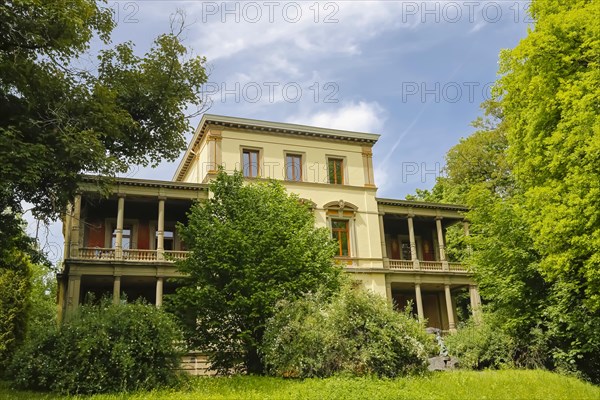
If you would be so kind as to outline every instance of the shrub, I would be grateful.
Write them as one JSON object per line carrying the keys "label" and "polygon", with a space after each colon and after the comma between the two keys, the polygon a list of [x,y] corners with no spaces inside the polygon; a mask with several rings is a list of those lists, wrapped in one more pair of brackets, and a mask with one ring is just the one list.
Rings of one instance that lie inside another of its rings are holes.
{"label": "shrub", "polygon": [[181,340],[180,333],[169,315],[153,306],[140,303],[113,306],[104,300],[99,306],[81,306],[78,312],[60,327],[50,326],[31,338],[17,353],[11,366],[10,373],[17,387],[36,390],[46,390],[69,394],[75,393],[84,394],[148,389],[173,382],[176,377],[176,370],[180,361],[180,354],[175,345]]}
{"label": "shrub", "polygon": [[21,251],[10,251],[0,252],[4,258],[0,260],[0,376],[2,376],[6,366],[9,362],[15,351],[25,338],[27,325],[27,320],[31,310],[31,303],[30,298],[32,287],[31,279],[32,275],[32,264],[27,256]]}
{"label": "shrub", "polygon": [[492,314],[485,314],[484,321],[480,324],[475,324],[472,319],[468,321],[454,334],[445,337],[444,340],[450,355],[455,356],[459,358],[459,365],[463,368],[473,369],[498,368],[514,366],[514,362],[516,351],[516,345],[513,340],[495,320]]}
{"label": "shrub", "polygon": [[263,357],[269,373],[277,376],[292,377],[325,377],[340,373],[355,375],[375,375],[383,377],[392,377],[425,371],[427,363],[427,355],[433,345],[432,341],[418,322],[408,315],[395,312],[385,299],[375,294],[347,286],[337,295],[329,299],[320,294],[312,294],[293,302],[284,301],[279,303],[276,313],[267,325],[262,350]]}

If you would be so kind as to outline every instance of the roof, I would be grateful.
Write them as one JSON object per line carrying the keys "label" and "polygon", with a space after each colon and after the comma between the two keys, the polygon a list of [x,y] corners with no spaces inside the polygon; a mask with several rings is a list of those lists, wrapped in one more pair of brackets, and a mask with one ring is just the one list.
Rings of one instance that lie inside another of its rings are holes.
{"label": "roof", "polygon": [[376,198],[377,203],[383,205],[397,206],[417,208],[439,209],[443,210],[456,211],[469,211],[468,207],[462,205],[439,203],[425,202],[405,200],[390,199],[380,198]]}
{"label": "roof", "polygon": [[362,143],[366,143],[372,145],[376,143],[381,135],[377,134],[333,129],[287,123],[266,121],[210,114],[204,114],[199,124],[184,156],[177,169],[173,178],[174,181],[181,181],[184,177],[190,164],[191,164],[194,156],[193,150],[202,139],[209,125],[213,125],[231,128],[243,129],[260,133],[272,133],[288,135],[301,136],[334,140],[341,140]]}
{"label": "roof", "polygon": [[108,178],[104,176],[84,175],[81,179],[82,182],[89,183],[97,183],[100,181],[108,179],[111,184],[130,186],[176,189],[193,190],[208,190],[208,185],[204,184],[179,182],[131,178],[116,177],[114,178]]}

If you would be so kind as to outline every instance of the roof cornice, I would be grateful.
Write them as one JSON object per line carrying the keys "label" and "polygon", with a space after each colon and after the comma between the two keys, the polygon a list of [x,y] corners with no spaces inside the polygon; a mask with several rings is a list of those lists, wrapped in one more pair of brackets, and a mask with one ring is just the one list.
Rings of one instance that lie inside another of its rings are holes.
{"label": "roof cornice", "polygon": [[377,203],[381,205],[397,206],[417,208],[421,208],[436,209],[454,211],[463,211],[465,212],[469,210],[466,206],[462,205],[441,203],[425,202],[405,200],[390,199],[380,198],[376,198]]}
{"label": "roof cornice", "polygon": [[107,182],[114,185],[162,188],[168,189],[199,190],[208,190],[208,185],[204,184],[155,180],[118,177],[111,177],[92,175],[83,175],[80,182],[87,183],[92,183],[96,184],[100,182]]}
{"label": "roof cornice", "polygon": [[261,133],[310,137],[329,140],[337,140],[374,145],[381,135],[377,134],[324,128],[295,124],[266,121],[209,114],[204,114],[185,153],[183,158],[174,174],[173,181],[182,181],[192,161],[195,154],[193,150],[202,140],[209,126],[239,129]]}

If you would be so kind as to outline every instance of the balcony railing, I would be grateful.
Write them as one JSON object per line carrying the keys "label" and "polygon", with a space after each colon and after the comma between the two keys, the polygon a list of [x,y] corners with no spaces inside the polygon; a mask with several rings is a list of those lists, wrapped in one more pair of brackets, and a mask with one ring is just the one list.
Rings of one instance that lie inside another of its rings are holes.
{"label": "balcony railing", "polygon": [[102,248],[96,247],[90,248],[88,247],[78,248],[78,253],[76,258],[85,259],[99,259],[106,260],[115,259],[115,248]]}
{"label": "balcony railing", "polygon": [[119,260],[143,262],[148,262],[163,261],[172,262],[185,259],[189,253],[188,251],[170,250],[165,250],[161,256],[157,250],[135,249],[123,249],[120,257],[117,256],[117,252],[115,248],[83,247],[78,249],[77,254],[71,257],[74,258],[88,260]]}
{"label": "balcony railing", "polygon": [[134,249],[123,249],[123,259],[127,260],[136,261],[156,261],[158,258],[158,253],[156,250]]}
{"label": "balcony railing", "polygon": [[[429,272],[442,272],[465,273],[471,273],[466,266],[460,263],[452,262],[430,261],[422,261],[414,262],[410,260],[401,260],[389,259],[389,269],[403,271],[416,271],[414,270]],[[448,267],[446,269],[444,264]]]}
{"label": "balcony railing", "polygon": [[406,260],[392,260],[391,258],[390,263],[390,269],[407,270],[412,270],[414,269],[414,265],[412,261]]}

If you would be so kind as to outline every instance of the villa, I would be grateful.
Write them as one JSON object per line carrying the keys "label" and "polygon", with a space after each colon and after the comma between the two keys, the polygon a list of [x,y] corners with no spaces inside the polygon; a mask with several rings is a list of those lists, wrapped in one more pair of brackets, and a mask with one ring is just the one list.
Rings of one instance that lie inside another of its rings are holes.
{"label": "villa", "polygon": [[89,292],[99,296],[112,293],[115,302],[120,302],[124,295],[131,300],[141,297],[161,307],[163,295],[174,292],[176,285],[171,279],[179,276],[173,261],[185,258],[188,253],[176,230],[176,222],[186,222],[186,215],[193,203],[209,197],[208,184],[221,166],[228,172],[240,170],[248,180],[267,178],[281,180],[289,191],[296,193],[311,204],[318,226],[328,227],[339,245],[337,257],[350,275],[366,288],[401,306],[412,300],[414,314],[431,326],[447,331],[455,331],[457,322],[456,295],[468,291],[472,312],[478,312],[480,301],[477,287],[470,271],[462,264],[448,261],[445,249],[445,236],[448,227],[458,223],[468,236],[468,223],[463,215],[467,209],[463,206],[378,198],[375,184],[372,157],[372,150],[380,135],[205,114],[202,119],[171,181],[119,178],[114,181],[108,196],[100,190],[95,177],[87,176],[81,181],[79,193],[63,219],[65,246],[63,269],[59,275],[59,307],[62,315],[72,312]]}

